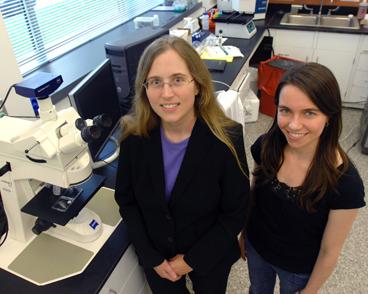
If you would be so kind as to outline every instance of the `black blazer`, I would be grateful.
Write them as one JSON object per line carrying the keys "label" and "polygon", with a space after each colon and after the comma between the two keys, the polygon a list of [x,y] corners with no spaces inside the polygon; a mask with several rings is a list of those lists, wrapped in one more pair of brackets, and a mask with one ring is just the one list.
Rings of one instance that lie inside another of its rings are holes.
{"label": "black blazer", "polygon": [[227,146],[215,137],[208,127],[201,119],[197,119],[190,138],[187,147],[169,202],[165,201],[164,190],[165,184],[160,134],[160,128],[153,129],[147,138],[135,136],[130,136],[122,142],[121,146],[115,196],[123,219],[127,224],[130,238],[135,248],[141,264],[148,269],[163,263],[164,258],[169,259],[177,254],[184,254],[185,261],[199,274],[207,274],[219,261],[233,263],[240,257],[237,236],[244,225],[246,207],[250,190],[249,186],[248,169],[245,154],[241,125],[237,125],[229,132],[246,175],[242,173],[233,155]]}

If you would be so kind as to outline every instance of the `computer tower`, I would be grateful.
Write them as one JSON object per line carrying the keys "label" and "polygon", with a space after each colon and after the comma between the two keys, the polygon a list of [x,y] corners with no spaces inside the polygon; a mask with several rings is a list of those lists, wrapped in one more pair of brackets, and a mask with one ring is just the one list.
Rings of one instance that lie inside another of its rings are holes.
{"label": "computer tower", "polygon": [[115,82],[116,87],[119,99],[120,108],[123,115],[127,113],[130,110],[135,91],[134,90],[135,78],[140,57],[147,46],[153,41],[161,36],[169,34],[169,29],[157,28],[144,27],[132,33],[128,34],[120,40],[109,42],[105,44],[106,57],[110,59]]}

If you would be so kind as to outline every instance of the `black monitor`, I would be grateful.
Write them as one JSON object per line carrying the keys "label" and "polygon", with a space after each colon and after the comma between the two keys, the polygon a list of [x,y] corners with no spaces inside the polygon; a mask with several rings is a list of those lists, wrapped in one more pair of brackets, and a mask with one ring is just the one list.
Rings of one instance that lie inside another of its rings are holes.
{"label": "black monitor", "polygon": [[92,158],[95,162],[98,158],[99,153],[105,145],[112,132],[118,124],[121,113],[119,109],[119,103],[113,76],[110,59],[107,59],[94,70],[87,75],[77,86],[73,88],[69,94],[69,98],[72,105],[83,119],[92,119],[96,116],[102,114],[106,114],[110,116],[112,120],[112,126],[109,128],[103,128],[102,133],[100,138],[88,144]]}
{"label": "black monitor", "polygon": [[127,113],[130,110],[135,91],[134,92],[136,74],[139,61],[142,54],[146,47],[153,41],[161,36],[169,34],[169,30],[164,28],[155,28],[145,27],[130,33],[129,33],[122,39],[117,41],[113,41],[105,44],[106,55],[111,61],[117,92],[118,92],[120,108],[123,115]]}

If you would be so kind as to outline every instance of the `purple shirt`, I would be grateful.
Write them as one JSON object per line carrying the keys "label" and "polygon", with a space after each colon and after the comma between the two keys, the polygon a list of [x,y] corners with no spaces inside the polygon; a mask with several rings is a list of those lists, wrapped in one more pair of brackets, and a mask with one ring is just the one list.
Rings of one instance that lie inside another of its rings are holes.
{"label": "purple shirt", "polygon": [[172,143],[165,137],[163,129],[161,127],[161,138],[163,158],[164,165],[165,185],[165,197],[167,201],[170,199],[171,193],[175,183],[181,164],[183,160],[186,149],[189,139],[189,138],[177,143]]}

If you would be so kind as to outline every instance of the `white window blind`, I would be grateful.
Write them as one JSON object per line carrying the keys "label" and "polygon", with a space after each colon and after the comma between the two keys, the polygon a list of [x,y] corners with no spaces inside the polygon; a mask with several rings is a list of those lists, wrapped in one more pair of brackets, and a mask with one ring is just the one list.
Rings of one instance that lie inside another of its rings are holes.
{"label": "white window blind", "polygon": [[163,2],[163,0],[0,0],[0,7],[3,17],[16,58],[22,74],[29,72],[47,62],[117,26],[154,7]]}

